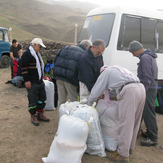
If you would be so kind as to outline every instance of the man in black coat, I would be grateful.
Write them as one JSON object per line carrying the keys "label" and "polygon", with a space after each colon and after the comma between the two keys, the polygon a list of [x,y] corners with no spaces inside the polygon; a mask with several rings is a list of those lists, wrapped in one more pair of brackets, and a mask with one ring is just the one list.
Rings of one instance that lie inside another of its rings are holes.
{"label": "man in black coat", "polygon": [[58,91],[58,106],[59,108],[61,104],[66,102],[69,96],[70,101],[77,101],[78,99],[79,93],[78,88],[79,90],[78,71],[78,61],[79,57],[93,44],[88,40],[82,40],[81,43],[75,46],[67,46],[61,49],[57,54],[54,60],[53,79],[54,77],[57,81]]}

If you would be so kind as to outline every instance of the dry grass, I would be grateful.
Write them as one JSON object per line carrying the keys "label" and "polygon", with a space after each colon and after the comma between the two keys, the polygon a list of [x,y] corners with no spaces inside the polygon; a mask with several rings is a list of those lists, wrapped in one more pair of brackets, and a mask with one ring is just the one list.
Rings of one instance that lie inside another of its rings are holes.
{"label": "dry grass", "polygon": [[[81,10],[58,5],[51,5],[43,3],[33,0],[15,0],[17,1],[9,0],[1,0],[0,5],[0,18],[1,26],[8,28],[12,27],[12,38],[16,38],[20,41],[31,39],[34,37],[41,37],[45,39],[53,40],[54,41],[58,41],[73,42],[74,38],[74,34],[75,26],[76,22],[79,26],[78,31],[79,32],[82,25],[84,21],[86,15],[88,11],[82,10],[84,6],[82,8],[80,5]],[[91,6],[90,9],[92,8]]]}

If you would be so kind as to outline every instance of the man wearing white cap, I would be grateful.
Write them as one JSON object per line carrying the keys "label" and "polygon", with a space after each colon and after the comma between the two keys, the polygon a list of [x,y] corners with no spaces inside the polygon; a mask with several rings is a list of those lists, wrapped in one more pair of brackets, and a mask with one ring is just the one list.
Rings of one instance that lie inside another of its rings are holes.
{"label": "man wearing white cap", "polygon": [[29,102],[28,106],[28,110],[31,115],[31,121],[35,126],[39,126],[39,120],[46,122],[47,122],[51,121],[44,115],[44,110],[46,97],[45,86],[43,80],[42,80],[44,68],[44,64],[41,56],[39,52],[42,48],[46,48],[47,47],[43,44],[42,39],[38,38],[34,38],[31,42],[31,44],[27,50],[23,53],[22,58],[22,63],[21,67],[22,73],[25,83],[26,88],[28,92],[28,102]]}

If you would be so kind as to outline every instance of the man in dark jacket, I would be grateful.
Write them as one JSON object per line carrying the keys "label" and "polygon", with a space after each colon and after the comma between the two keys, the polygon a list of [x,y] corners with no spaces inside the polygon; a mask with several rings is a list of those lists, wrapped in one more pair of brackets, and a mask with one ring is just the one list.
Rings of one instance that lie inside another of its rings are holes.
{"label": "man in dark jacket", "polygon": [[158,135],[158,130],[156,117],[155,112],[155,104],[157,93],[157,82],[158,70],[156,61],[157,55],[149,49],[144,49],[143,45],[139,42],[134,40],[129,45],[129,50],[133,55],[134,56],[139,58],[140,60],[140,62],[138,64],[137,74],[140,80],[140,81],[144,86],[146,90],[146,101],[143,113],[143,117],[145,124],[147,128],[147,132],[143,133],[142,132],[142,136],[147,137],[147,139],[142,141],[141,140],[141,145],[144,146],[153,146],[157,145]]}
{"label": "man in dark jacket", "polygon": [[54,60],[53,78],[57,79],[58,93],[58,108],[59,108],[61,104],[66,102],[67,101],[67,97],[69,97],[70,101],[77,101],[78,99],[79,94],[78,91],[79,84],[78,77],[78,60],[79,58],[92,43],[88,40],[82,40],[81,43],[75,46],[67,46],[61,49],[57,54]]}
{"label": "man in dark jacket", "polygon": [[78,80],[81,82],[79,82],[80,86],[80,100],[82,100],[85,98],[88,100],[91,90],[95,83],[97,79],[100,74],[100,69],[103,65],[103,59],[102,54],[105,49],[105,45],[106,46],[103,40],[99,39],[93,42],[93,46],[92,46],[80,57],[79,62],[78,68],[79,68]]}

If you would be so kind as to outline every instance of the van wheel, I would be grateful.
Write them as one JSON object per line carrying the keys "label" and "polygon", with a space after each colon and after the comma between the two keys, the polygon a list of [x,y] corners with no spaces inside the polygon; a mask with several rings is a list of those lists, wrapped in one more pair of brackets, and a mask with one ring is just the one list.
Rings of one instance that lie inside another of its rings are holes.
{"label": "van wheel", "polygon": [[3,55],[0,60],[0,66],[1,68],[5,68],[9,67],[10,61],[10,57],[6,55]]}

